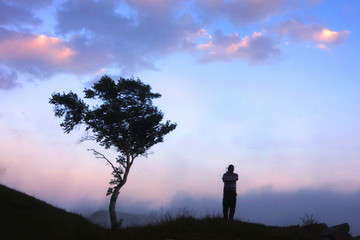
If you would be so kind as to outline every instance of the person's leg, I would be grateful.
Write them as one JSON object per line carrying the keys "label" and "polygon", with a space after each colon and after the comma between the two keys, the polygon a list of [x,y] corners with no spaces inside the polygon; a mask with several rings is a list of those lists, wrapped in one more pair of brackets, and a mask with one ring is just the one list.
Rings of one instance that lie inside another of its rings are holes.
{"label": "person's leg", "polygon": [[230,205],[229,204],[229,199],[228,194],[225,193],[227,192],[224,192],[223,197],[223,217],[224,219],[228,219],[228,213]]}
{"label": "person's leg", "polygon": [[232,221],[234,216],[236,205],[236,192],[233,192],[231,195],[230,202],[229,200],[230,215],[229,217]]}

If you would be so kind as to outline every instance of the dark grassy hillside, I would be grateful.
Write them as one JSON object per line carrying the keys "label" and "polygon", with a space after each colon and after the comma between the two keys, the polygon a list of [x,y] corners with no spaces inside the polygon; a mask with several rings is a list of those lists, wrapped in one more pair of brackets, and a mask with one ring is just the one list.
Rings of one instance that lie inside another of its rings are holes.
{"label": "dark grassy hillside", "polygon": [[209,218],[200,220],[191,218],[182,218],[159,225],[143,227],[137,227],[124,229],[121,234],[123,238],[128,240],[153,239],[194,240],[235,240],[313,240],[320,239],[320,232],[324,225],[314,225],[306,228],[297,226],[281,227],[271,227],[260,224],[242,222],[240,221],[226,221],[220,218]]}
{"label": "dark grassy hillside", "polygon": [[101,239],[109,232],[91,223],[84,218],[78,215],[70,213],[52,206],[42,201],[38,200],[23,193],[14,190],[0,184],[0,239],[4,240],[17,239],[63,239]]}
{"label": "dark grassy hillside", "polygon": [[24,239],[29,240],[49,240],[58,239],[65,240],[80,239],[93,240],[97,239],[110,240],[117,239],[132,240],[165,239],[182,240],[225,240],[229,239],[248,240],[315,240],[320,239],[320,231],[323,225],[313,225],[305,228],[297,226],[283,227],[273,227],[260,224],[249,223],[238,221],[225,221],[219,218],[196,219],[189,217],[181,218],[171,221],[164,221],[163,223],[150,226],[127,228],[115,233],[103,228],[97,226],[91,223],[81,216],[64,211],[27,195],[4,186],[0,184],[0,240]]}

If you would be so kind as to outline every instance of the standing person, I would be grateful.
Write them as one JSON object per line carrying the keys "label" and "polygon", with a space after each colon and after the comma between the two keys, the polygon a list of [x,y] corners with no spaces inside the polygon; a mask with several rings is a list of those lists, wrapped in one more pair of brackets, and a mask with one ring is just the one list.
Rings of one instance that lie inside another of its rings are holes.
{"label": "standing person", "polygon": [[236,182],[238,179],[238,174],[234,172],[234,167],[233,165],[229,165],[226,173],[224,173],[222,179],[224,183],[223,200],[223,213],[224,219],[228,219],[233,220],[236,204],[236,195],[237,197],[236,190]]}

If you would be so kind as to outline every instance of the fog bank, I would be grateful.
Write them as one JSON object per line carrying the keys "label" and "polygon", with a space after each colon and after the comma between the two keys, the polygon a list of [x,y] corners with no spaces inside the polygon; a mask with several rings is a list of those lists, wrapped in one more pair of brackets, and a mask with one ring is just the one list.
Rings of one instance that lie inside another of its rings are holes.
{"label": "fog bank", "polygon": [[[346,222],[350,224],[350,231],[355,236],[360,234],[360,191],[354,192],[350,194],[344,194],[326,190],[306,189],[293,192],[274,192],[270,190],[256,191],[238,195],[235,218],[240,220],[271,225],[285,226],[302,224],[301,218],[306,218],[305,214],[312,215],[316,221],[332,226]],[[142,202],[130,199],[119,198],[117,205],[117,211],[136,214],[150,214],[156,212],[159,214],[169,211],[173,213],[180,213],[186,208],[194,217],[202,217],[207,215],[214,216],[221,216],[222,206],[222,197],[220,192],[218,197],[195,197],[185,193],[178,193],[167,205],[155,207],[154,202]],[[76,212],[81,212],[85,216],[100,209],[107,210],[108,202],[87,205],[84,201],[82,205],[73,206]]]}
{"label": "fog bank", "polygon": [[[282,192],[274,192],[270,190],[259,191],[238,195],[235,218],[246,221],[261,223],[268,225],[277,225],[281,226],[302,224],[301,218],[307,217],[303,214],[312,215],[319,222],[323,222],[330,226],[346,222],[350,224],[352,235],[360,235],[360,191],[349,194],[343,194],[331,191],[309,189],[299,190],[299,191],[286,193]],[[180,208],[189,207],[200,212],[210,211],[210,213],[216,212],[221,213],[221,195],[217,198],[194,198],[190,196],[182,196],[178,195],[173,199],[171,204]]]}

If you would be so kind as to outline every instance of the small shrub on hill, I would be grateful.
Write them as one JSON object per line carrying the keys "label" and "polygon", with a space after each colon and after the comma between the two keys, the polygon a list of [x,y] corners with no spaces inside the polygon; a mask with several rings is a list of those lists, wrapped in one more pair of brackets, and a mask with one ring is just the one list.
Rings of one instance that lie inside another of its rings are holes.
{"label": "small shrub on hill", "polygon": [[304,217],[300,217],[300,219],[302,222],[302,226],[305,226],[318,224],[318,221],[314,219],[314,218],[313,214],[309,215],[307,214],[303,214],[305,215]]}

